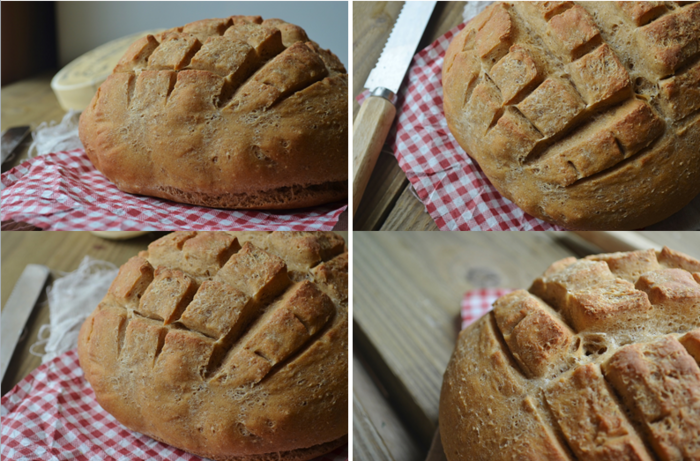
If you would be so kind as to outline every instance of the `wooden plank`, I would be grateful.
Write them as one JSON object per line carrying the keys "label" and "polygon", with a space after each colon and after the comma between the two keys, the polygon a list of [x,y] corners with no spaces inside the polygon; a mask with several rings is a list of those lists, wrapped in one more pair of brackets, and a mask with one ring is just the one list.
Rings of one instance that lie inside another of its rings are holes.
{"label": "wooden plank", "polygon": [[369,364],[380,379],[404,421],[410,421],[411,432],[415,433],[421,446],[429,446],[437,421],[438,402],[443,373],[453,348],[458,330],[460,301],[465,291],[478,287],[526,287],[554,261],[571,254],[545,233],[384,233],[357,232],[355,236],[354,277],[354,300],[355,344],[365,355]]}
{"label": "wooden plank", "polygon": [[380,155],[354,219],[354,230],[379,230],[393,208],[403,189],[408,185],[408,181],[404,173],[399,166],[397,160],[385,145],[384,149]]}
{"label": "wooden plank", "polygon": [[639,233],[648,239],[677,251],[683,252],[697,259],[700,259],[700,232],[694,231],[658,232],[660,231],[644,231]]}
{"label": "wooden plank", "polygon": [[391,407],[386,398],[386,391],[377,387],[364,363],[360,359],[360,353],[354,352],[353,360],[353,460],[385,460],[408,461],[422,461],[425,457],[426,451],[418,445],[413,437],[406,429],[398,414]]}
{"label": "wooden plank", "polygon": [[419,49],[425,48],[435,40],[443,35],[450,30],[463,22],[463,12],[467,2],[462,1],[460,2],[438,2],[420,46]]}
{"label": "wooden plank", "polygon": [[425,205],[414,195],[411,184],[407,184],[404,190],[382,226],[380,230],[387,231],[407,230],[410,231],[438,231],[439,229],[435,222],[425,209]]}

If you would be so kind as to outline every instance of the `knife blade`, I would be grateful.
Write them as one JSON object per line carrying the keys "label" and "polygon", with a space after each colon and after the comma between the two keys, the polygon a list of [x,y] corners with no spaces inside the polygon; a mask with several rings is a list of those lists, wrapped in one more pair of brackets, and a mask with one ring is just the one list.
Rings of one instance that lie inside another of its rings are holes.
{"label": "knife blade", "polygon": [[27,136],[30,132],[30,126],[19,126],[10,128],[2,133],[0,148],[1,156],[0,164],[5,164],[5,162],[11,159],[15,150]]}
{"label": "knife blade", "polygon": [[437,1],[407,1],[402,8],[388,40],[377,63],[370,73],[364,86],[372,91],[371,96],[363,102],[353,127],[353,163],[354,167],[353,184],[353,211],[356,212],[380,152],[396,114],[396,109],[392,102],[393,96],[397,93],[411,62]]}
{"label": "knife blade", "polygon": [[0,360],[2,371],[2,380],[4,380],[6,372],[20,338],[48,279],[50,272],[46,266],[29,263],[22,273],[7,301],[1,315]]}

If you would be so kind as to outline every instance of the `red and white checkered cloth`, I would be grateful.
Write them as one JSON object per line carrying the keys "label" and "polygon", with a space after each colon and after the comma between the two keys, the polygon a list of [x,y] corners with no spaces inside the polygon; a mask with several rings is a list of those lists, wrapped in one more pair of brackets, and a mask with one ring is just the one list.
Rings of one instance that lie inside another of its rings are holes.
{"label": "red and white checkered cloth", "polygon": [[[445,53],[452,39],[466,24],[462,24],[448,32],[415,56],[396,100],[397,118],[388,139],[389,144],[400,165],[429,213],[441,230],[561,230],[561,228],[530,216],[504,197],[495,189],[479,167],[462,149],[450,132],[443,111],[443,96],[441,76]],[[370,95],[368,90],[357,97],[360,104]]]}
{"label": "red and white checkered cloth", "polygon": [[302,210],[270,212],[223,210],[189,205],[149,197],[132,195],[122,192],[93,166],[81,148],[73,151],[53,153],[29,160],[2,175],[1,213],[3,222],[9,220],[28,223],[46,230],[228,230],[332,230],[342,212],[347,208],[347,204],[336,203]]}
{"label": "red and white checkered cloth", "polygon": [[492,305],[496,299],[513,291],[513,289],[494,288],[496,289],[482,289],[470,290],[464,294],[461,304],[462,329],[464,329],[477,320],[492,309]]}
{"label": "red and white checkered cloth", "polygon": [[[13,461],[45,460],[49,461],[80,460],[100,461],[107,460],[145,460],[193,461],[202,459],[141,434],[130,431],[120,424],[97,404],[92,388],[84,378],[79,364],[77,350],[72,350],[38,367],[2,398],[1,405],[2,424],[0,458]],[[314,461],[348,461],[348,449],[346,444],[325,456],[319,457]]]}

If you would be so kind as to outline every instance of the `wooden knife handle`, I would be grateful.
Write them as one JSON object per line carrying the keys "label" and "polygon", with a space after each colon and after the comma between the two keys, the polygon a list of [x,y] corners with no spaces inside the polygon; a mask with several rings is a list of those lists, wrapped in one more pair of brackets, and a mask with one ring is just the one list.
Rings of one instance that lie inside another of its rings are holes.
{"label": "wooden knife handle", "polygon": [[389,100],[371,95],[362,105],[353,127],[353,163],[354,167],[353,182],[353,215],[355,215],[372,172],[376,164],[380,152],[396,114],[396,108]]}

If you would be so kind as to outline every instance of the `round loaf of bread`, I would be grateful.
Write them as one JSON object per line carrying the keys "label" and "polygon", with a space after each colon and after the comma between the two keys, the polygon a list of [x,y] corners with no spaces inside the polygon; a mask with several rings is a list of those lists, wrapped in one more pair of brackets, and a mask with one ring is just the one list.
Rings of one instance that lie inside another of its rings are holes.
{"label": "round loaf of bread", "polygon": [[80,363],[100,405],[126,427],[199,456],[217,460],[307,460],[326,453],[347,442],[348,398],[348,254],[343,239],[333,233],[301,233],[175,232],[160,239],[123,265],[104,299],[81,327],[78,349]]}
{"label": "round loaf of bread", "polygon": [[497,2],[468,23],[449,45],[443,67],[444,109],[449,127],[459,144],[475,160],[498,191],[529,214],[569,229],[634,229],[653,224],[678,211],[700,193],[700,3],[688,2],[563,2]]}
{"label": "round loaf of bread", "polygon": [[490,313],[462,331],[444,377],[440,403],[440,432],[448,460],[568,460],[609,461],[700,460],[700,261],[665,248],[660,253],[653,250],[596,255],[577,260],[572,257],[554,263],[540,278],[536,279],[528,291],[518,290],[496,300]]}
{"label": "round loaf of bread", "polygon": [[80,118],[80,137],[90,160],[108,179],[125,192],[148,195],[201,206],[247,209],[284,209],[311,206],[347,198],[348,144],[348,87],[346,70],[336,56],[309,39],[303,29],[278,19],[263,20],[259,17],[234,16],[226,19],[203,20],[140,39],[131,46]]}

